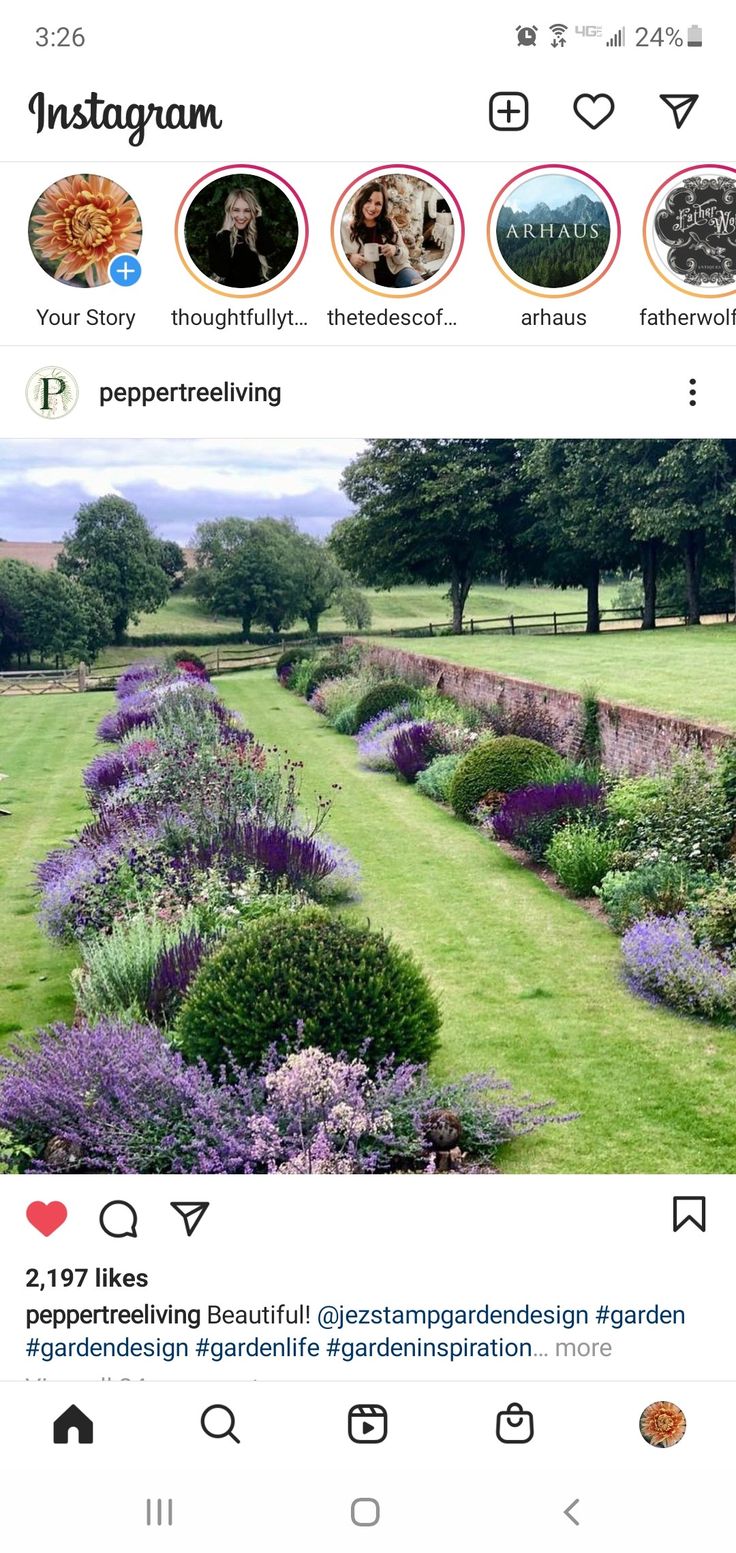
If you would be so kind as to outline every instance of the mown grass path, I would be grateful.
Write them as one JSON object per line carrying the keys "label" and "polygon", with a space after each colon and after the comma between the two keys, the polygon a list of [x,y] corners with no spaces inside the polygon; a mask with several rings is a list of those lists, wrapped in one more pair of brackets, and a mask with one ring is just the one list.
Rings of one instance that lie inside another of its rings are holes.
{"label": "mown grass path", "polygon": [[106,694],[5,697],[0,701],[0,768],[7,776],[0,786],[0,803],[12,812],[0,820],[0,1046],[51,1021],[69,1018],[74,1009],[69,973],[77,958],[74,950],[64,950],[44,937],[37,923],[38,896],[35,887],[35,867],[48,851],[76,833],[89,815],[80,775],[96,748],[94,729],[113,699]]}
{"label": "mown grass path", "polygon": [[304,762],[304,792],[328,794],[333,783],[340,783],[329,825],[330,833],[349,848],[364,870],[361,911],[415,952],[440,994],[444,1013],[443,1045],[435,1067],[444,1075],[492,1068],[540,1100],[553,1095],[561,1111],[580,1110],[582,1118],[564,1127],[548,1127],[506,1151],[503,1169],[521,1172],[728,1172],[736,1170],[736,1032],[681,1018],[632,997],[621,980],[618,942],[608,928],[508,858],[489,841],[391,777],[360,771],[354,741],[336,734],[302,702],[281,689],[270,672],[220,679],[218,689],[229,704],[241,711],[260,740],[280,747]]}

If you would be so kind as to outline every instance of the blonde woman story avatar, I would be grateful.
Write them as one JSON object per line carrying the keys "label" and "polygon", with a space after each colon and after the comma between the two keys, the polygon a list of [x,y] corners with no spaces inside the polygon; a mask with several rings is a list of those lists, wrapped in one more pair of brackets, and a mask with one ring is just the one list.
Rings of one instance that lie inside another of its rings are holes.
{"label": "blonde woman story avatar", "polygon": [[270,274],[271,245],[263,222],[261,205],[254,191],[246,186],[231,189],[225,201],[221,226],[211,237],[209,243],[209,259],[213,279],[233,289],[249,289],[263,284]]}

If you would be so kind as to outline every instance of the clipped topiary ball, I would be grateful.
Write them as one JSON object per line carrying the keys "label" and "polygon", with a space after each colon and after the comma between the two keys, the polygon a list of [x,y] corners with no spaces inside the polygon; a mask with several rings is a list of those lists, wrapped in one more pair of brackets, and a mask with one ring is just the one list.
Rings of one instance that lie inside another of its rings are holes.
{"label": "clipped topiary ball", "polygon": [[301,662],[312,657],[313,653],[307,648],[293,646],[285,648],[276,660],[275,671],[278,678],[282,678],[296,663]]}
{"label": "clipped topiary ball", "polygon": [[214,1072],[230,1054],[240,1065],[256,1068],[274,1043],[295,1042],[298,1022],[303,1023],[303,1041],[334,1054],[363,1055],[372,1069],[392,1053],[400,1061],[425,1062],[434,1051],[440,1023],[439,1006],[426,978],[412,956],[383,934],[368,926],[320,908],[310,908],[286,917],[257,922],[229,938],[223,947],[205,961],[192,984],[179,1017],[178,1030],[184,1054],[191,1060],[202,1058]]}
{"label": "clipped topiary ball", "polygon": [[350,671],[350,666],[346,659],[324,659],[316,664],[306,683],[304,694],[307,700],[321,684],[329,679],[344,678]]}
{"label": "clipped topiary ball", "polygon": [[555,751],[538,741],[513,735],[480,740],[460,762],[453,775],[449,792],[450,803],[456,814],[465,821],[470,820],[473,811],[488,792],[504,793],[538,782],[550,781],[563,769],[564,761]]}
{"label": "clipped topiary ball", "polygon": [[415,692],[415,688],[407,682],[398,680],[387,680],[368,688],[356,706],[356,718],[358,730],[381,713],[411,699]]}

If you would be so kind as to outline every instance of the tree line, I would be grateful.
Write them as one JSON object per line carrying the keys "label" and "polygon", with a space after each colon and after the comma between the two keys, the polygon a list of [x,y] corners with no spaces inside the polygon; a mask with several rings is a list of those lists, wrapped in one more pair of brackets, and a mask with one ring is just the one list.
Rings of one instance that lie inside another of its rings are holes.
{"label": "tree line", "polygon": [[[159,539],[134,504],[115,494],[81,506],[65,539],[55,570],[45,572],[18,560],[0,560],[0,667],[37,657],[44,661],[83,658],[91,662],[105,644],[122,642],[130,623],[160,608],[186,575],[185,557],[178,543]],[[311,633],[317,634],[321,615],[330,607],[338,608],[347,627],[366,630],[371,620],[370,604],[325,543],[301,532],[289,519],[228,517],[199,525],[195,538],[197,568],[194,575],[194,592],[206,613],[237,617],[246,638],[257,625],[275,633],[289,628],[296,620],[305,619]]]}
{"label": "tree line", "polygon": [[78,509],[72,530],[65,537],[55,570],[45,572],[13,558],[0,561],[0,663],[4,666],[38,656],[41,660],[93,659],[104,645],[122,640],[129,623],[142,612],[157,610],[185,575],[184,553],[174,541],[158,539],[133,503],[111,494]]}
{"label": "tree line", "polygon": [[257,624],[276,634],[288,628],[297,620],[304,619],[311,634],[318,633],[320,618],[329,608],[338,608],[346,625],[355,629],[367,629],[371,621],[370,603],[340,563],[331,546],[299,530],[291,519],[264,517],[250,520],[234,516],[202,523],[197,529],[194,542],[197,567],[193,585],[195,594],[208,614],[238,617],[245,638]]}
{"label": "tree line", "polygon": [[460,632],[471,585],[492,574],[511,584],[523,581],[586,589],[588,632],[600,630],[600,587],[603,576],[612,572],[640,573],[643,591],[642,628],[655,628],[659,585],[666,580],[670,593],[681,578],[686,614],[693,625],[701,622],[703,587],[730,586],[736,600],[736,439],[536,439],[373,439],[344,471],[341,484],[356,510],[334,527],[329,544],[340,562],[361,584],[387,588],[406,583],[447,584],[454,632]]}
{"label": "tree line", "polygon": [[[340,484],[354,507],[324,542],[300,531],[290,519],[226,517],[201,523],[196,531],[194,592],[206,612],[238,618],[246,638],[257,625],[278,634],[303,618],[314,635],[326,609],[339,609],[347,626],[361,631],[370,627],[371,607],[361,588],[418,583],[447,585],[454,631],[461,631],[470,587],[487,577],[586,589],[588,632],[600,629],[600,585],[611,572],[641,577],[643,628],[655,627],[659,595],[680,596],[690,623],[699,624],[706,589],[736,589],[736,439],[430,439],[373,439],[344,470]],[[79,508],[54,571],[45,573],[18,561],[0,561],[0,664],[28,656],[93,659],[103,645],[122,640],[130,622],[159,608],[184,577],[185,557],[177,543],[159,539],[133,503],[110,494]]]}

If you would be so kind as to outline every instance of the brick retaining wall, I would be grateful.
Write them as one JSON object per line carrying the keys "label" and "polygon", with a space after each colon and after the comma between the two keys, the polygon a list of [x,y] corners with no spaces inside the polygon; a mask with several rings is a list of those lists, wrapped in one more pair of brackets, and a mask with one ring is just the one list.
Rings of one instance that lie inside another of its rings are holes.
{"label": "brick retaining wall", "polygon": [[[405,678],[413,683],[436,686],[460,703],[485,708],[497,705],[511,713],[532,708],[543,711],[555,727],[557,746],[565,753],[575,754],[582,722],[582,698],[576,693],[499,673],[493,670],[472,667],[441,659],[364,641],[356,641],[365,659],[380,666],[391,677]],[[652,710],[634,707],[600,698],[599,711],[603,766],[610,771],[635,776],[651,774],[670,764],[677,755],[696,748],[712,759],[731,735],[723,729]]]}

